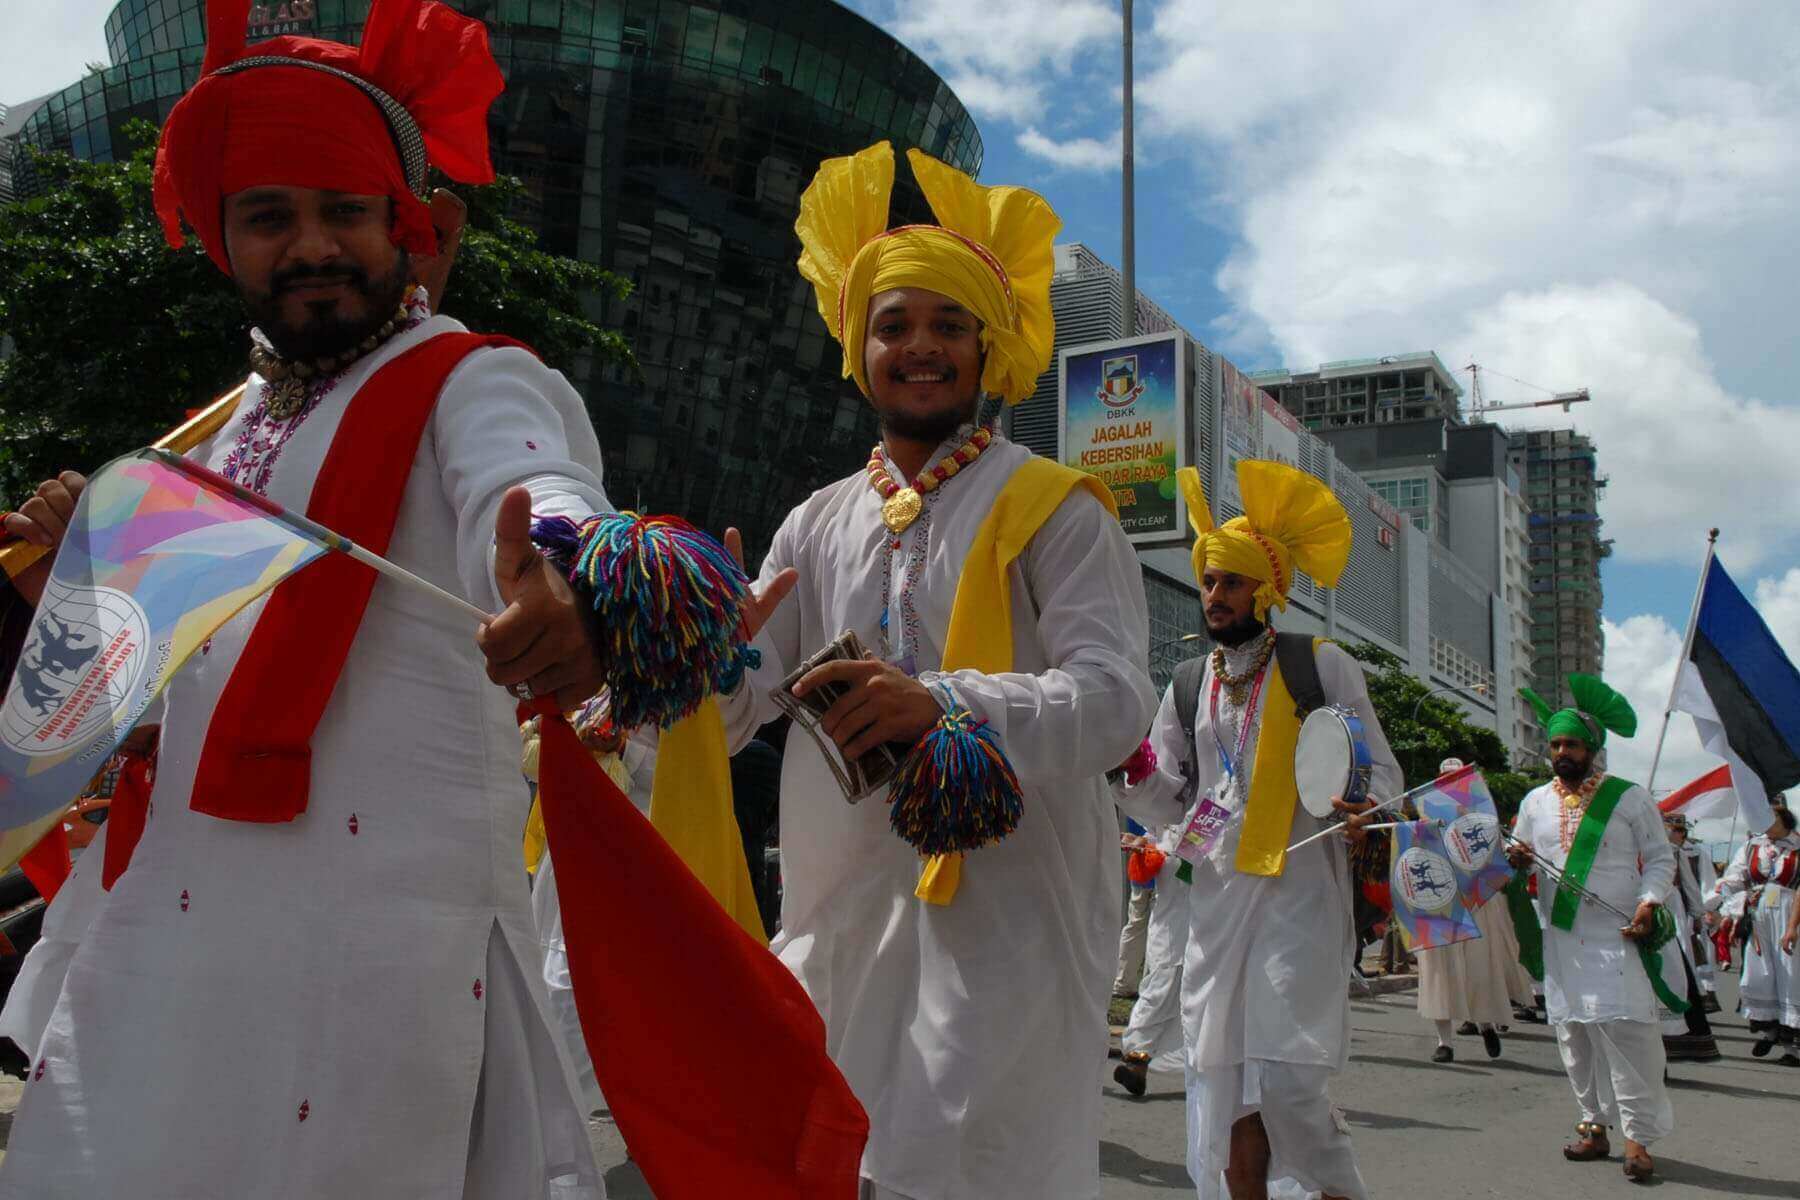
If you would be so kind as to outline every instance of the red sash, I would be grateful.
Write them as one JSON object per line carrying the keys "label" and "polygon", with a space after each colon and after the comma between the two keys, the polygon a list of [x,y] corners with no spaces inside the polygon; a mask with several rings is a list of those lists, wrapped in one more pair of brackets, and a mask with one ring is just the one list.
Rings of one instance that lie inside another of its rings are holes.
{"label": "red sash", "polygon": [[[267,823],[291,821],[306,809],[310,784],[310,740],[337,683],[375,583],[375,572],[345,556],[331,553],[275,587],[220,698],[204,744],[190,803],[192,810],[221,818]],[[467,354],[486,346],[523,346],[509,338],[446,332],[410,348],[377,370],[352,398],[314,484],[305,515],[380,556],[386,554],[418,447],[445,380]]]}

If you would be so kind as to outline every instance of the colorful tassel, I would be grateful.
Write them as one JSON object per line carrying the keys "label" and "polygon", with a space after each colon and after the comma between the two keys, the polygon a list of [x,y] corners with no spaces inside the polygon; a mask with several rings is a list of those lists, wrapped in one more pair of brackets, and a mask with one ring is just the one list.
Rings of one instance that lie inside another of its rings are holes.
{"label": "colorful tassel", "polygon": [[1141,887],[1148,886],[1155,882],[1166,860],[1166,856],[1162,851],[1152,848],[1141,848],[1132,852],[1127,861],[1127,874],[1131,882]]}
{"label": "colorful tassel", "polygon": [[946,714],[906,756],[890,785],[891,828],[924,857],[963,853],[999,841],[1016,829],[1023,813],[1020,783],[990,727],[963,708]]}
{"label": "colorful tassel", "polygon": [[1124,775],[1127,785],[1135,787],[1157,770],[1159,758],[1147,737],[1141,742],[1139,747],[1124,765]]}
{"label": "colorful tassel", "polygon": [[623,512],[598,515],[578,524],[564,517],[540,518],[533,524],[533,539],[591,602],[590,627],[604,659],[613,720],[624,729],[652,726],[665,729],[696,711],[707,696],[726,689],[744,670],[747,649],[740,637],[741,615],[750,595],[748,579],[722,544],[681,518]]}

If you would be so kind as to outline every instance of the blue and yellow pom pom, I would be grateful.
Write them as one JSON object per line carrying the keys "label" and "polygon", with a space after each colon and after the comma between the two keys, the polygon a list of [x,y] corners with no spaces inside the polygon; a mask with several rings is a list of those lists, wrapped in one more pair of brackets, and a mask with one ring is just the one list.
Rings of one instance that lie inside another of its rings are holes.
{"label": "blue and yellow pom pom", "polygon": [[613,720],[626,729],[648,726],[666,728],[694,712],[710,694],[729,689],[743,673],[747,648],[739,637],[742,614],[750,595],[748,578],[721,543],[681,518],[620,512],[598,515],[578,524],[564,517],[540,518],[533,525],[533,539],[551,560],[567,572],[571,582],[591,603],[590,628],[604,662]]}
{"label": "blue and yellow pom pom", "polygon": [[890,824],[895,833],[926,857],[972,851],[1000,840],[1016,829],[1022,816],[1022,791],[1015,772],[989,726],[963,708],[947,713],[907,755],[890,784]]}

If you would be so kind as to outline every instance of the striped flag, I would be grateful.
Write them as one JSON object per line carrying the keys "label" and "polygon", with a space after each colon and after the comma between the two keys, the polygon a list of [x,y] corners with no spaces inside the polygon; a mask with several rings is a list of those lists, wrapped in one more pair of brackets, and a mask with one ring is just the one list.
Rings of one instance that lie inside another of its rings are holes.
{"label": "striped flag", "polygon": [[328,545],[266,509],[191,470],[163,461],[156,451],[140,451],[114,461],[92,477],[78,503],[0,707],[0,829],[17,827],[67,806],[111,755],[185,660],[227,619],[295,571],[328,552]]}
{"label": "striped flag", "polygon": [[1770,796],[1800,784],[1800,676],[1757,611],[1715,557],[1709,560],[1687,656],[1679,667],[1673,707],[1691,714],[1705,750],[1725,760],[1748,829],[1764,831],[1773,823]]}
{"label": "striped flag", "polygon": [[1732,784],[1731,770],[1728,765],[1722,765],[1689,782],[1660,801],[1658,807],[1664,816],[1682,815],[1691,821],[1713,818],[1729,818],[1738,811],[1737,796]]}

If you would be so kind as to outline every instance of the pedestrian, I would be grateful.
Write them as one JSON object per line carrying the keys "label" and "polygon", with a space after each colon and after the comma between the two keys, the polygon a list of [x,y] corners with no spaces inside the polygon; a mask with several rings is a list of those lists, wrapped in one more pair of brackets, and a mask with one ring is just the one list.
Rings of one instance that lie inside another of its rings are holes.
{"label": "pedestrian", "polygon": [[1604,771],[1601,760],[1608,732],[1631,737],[1638,719],[1625,698],[1593,676],[1571,675],[1570,686],[1576,706],[1555,712],[1533,692],[1524,689],[1548,736],[1554,779],[1527,794],[1521,805],[1509,856],[1516,868],[1538,865],[1547,1009],[1580,1112],[1576,1140],[1562,1148],[1570,1162],[1609,1158],[1608,1125],[1619,1123],[1626,1139],[1623,1173],[1634,1182],[1647,1182],[1654,1168],[1648,1145],[1674,1130],[1673,1109],[1664,1080],[1665,1054],[1657,1023],[1659,1001],[1670,1004],[1655,957],[1641,954],[1674,883],[1674,855],[1654,804],[1645,789]]}
{"label": "pedestrian", "polygon": [[1717,883],[1717,870],[1710,854],[1705,847],[1692,840],[1690,824],[1685,815],[1677,813],[1665,818],[1665,824],[1677,855],[1677,883],[1688,922],[1681,927],[1685,949],[1702,995],[1705,1013],[1717,1013],[1720,1009],[1716,994],[1717,950],[1706,926],[1706,897],[1712,893]]}
{"label": "pedestrian", "polygon": [[[1119,964],[1112,990],[1114,998],[1135,1000],[1139,997],[1140,981],[1144,973],[1150,922],[1157,889],[1156,875],[1152,874],[1142,880],[1128,873],[1126,920],[1120,931],[1119,946]],[[1130,853],[1147,832],[1136,822],[1125,817],[1126,830],[1121,836],[1121,847]]]}
{"label": "pedestrian", "polygon": [[1662,1033],[1666,1058],[1670,1061],[1712,1061],[1721,1057],[1709,1022],[1700,968],[1710,966],[1706,951],[1708,940],[1701,936],[1698,919],[1703,901],[1698,876],[1684,850],[1688,821],[1679,813],[1664,816],[1664,829],[1675,852],[1675,886],[1670,893],[1667,904],[1677,936],[1663,952],[1664,982],[1670,991],[1688,1000],[1685,1012],[1662,1011]]}
{"label": "pedestrian", "polygon": [[[515,703],[487,674],[576,702],[602,678],[574,592],[529,546],[530,513],[604,513],[600,450],[577,391],[528,351],[467,333],[416,286],[440,250],[424,191],[428,162],[467,182],[490,180],[486,111],[503,86],[481,25],[435,2],[375,0],[360,49],[305,37],[275,38],[245,52],[248,0],[212,0],[201,78],[166,118],[155,168],[155,203],[174,244],[184,221],[235,286],[256,331],[244,402],[192,457],[240,485],[333,527],[498,616],[478,638],[435,604],[337,555],[321,560],[229,620],[169,685],[151,811],[134,852],[74,953],[0,1168],[0,1196],[548,1196],[603,1196],[566,1055],[548,1022],[519,844],[527,794],[519,776]],[[27,510],[6,519],[9,531],[50,545],[63,533],[72,504],[39,521]],[[84,482],[65,473],[59,503]]]}
{"label": "pedestrian", "polygon": [[982,762],[1011,765],[1022,815],[1004,840],[927,862],[892,829],[886,804],[847,802],[819,743],[790,736],[781,786],[782,919],[772,948],[800,980],[824,1019],[828,1049],[869,1114],[870,1134],[861,1167],[865,1197],[1087,1200],[1099,1191],[1100,1065],[1106,1060],[1108,991],[1116,969],[1119,830],[1103,776],[1138,746],[1155,702],[1145,663],[1149,631],[1139,563],[1098,480],[1029,454],[983,420],[982,394],[1016,402],[1029,396],[1050,359],[1054,333],[1049,294],[1057,217],[1041,198],[1023,189],[985,186],[916,150],[907,159],[941,225],[887,228],[895,159],[886,142],[823,164],[800,202],[801,267],[853,380],[877,414],[882,434],[866,468],[818,490],[785,518],[764,561],[751,616],[757,659],[720,703],[730,740],[739,744],[780,710],[773,693],[798,666],[850,630],[874,651],[871,659],[827,661],[796,681],[795,695],[838,690],[818,729],[851,761],[886,743],[910,750],[927,735],[950,737],[979,725]]}
{"label": "pedestrian", "polygon": [[1236,467],[1245,515],[1216,528],[1194,472],[1178,476],[1198,538],[1191,555],[1215,651],[1178,675],[1163,697],[1150,738],[1158,767],[1137,786],[1114,789],[1123,807],[1148,826],[1182,821],[1190,771],[1210,821],[1187,893],[1190,924],[1181,984],[1187,1054],[1188,1169],[1201,1198],[1265,1196],[1271,1176],[1291,1176],[1308,1189],[1359,1200],[1368,1195],[1343,1121],[1328,1095],[1328,1080],[1347,1061],[1349,986],[1356,946],[1352,915],[1352,874],[1343,838],[1317,839],[1290,854],[1287,847],[1327,827],[1298,803],[1293,760],[1302,708],[1339,705],[1359,718],[1372,762],[1371,795],[1396,795],[1403,779],[1370,703],[1360,665],[1336,645],[1303,636],[1278,637],[1269,622],[1270,608],[1285,608],[1296,570],[1332,587],[1348,561],[1352,527],[1343,506],[1320,480],[1284,464],[1247,460]]}
{"label": "pedestrian", "polygon": [[[1143,834],[1122,836],[1122,845],[1131,852],[1130,879],[1146,878],[1153,901],[1147,924],[1145,963],[1137,996],[1121,1038],[1121,1061],[1114,1071],[1114,1082],[1135,1098],[1145,1094],[1149,1069],[1175,1073],[1184,1070],[1185,1057],[1181,1013],[1181,980],[1189,927],[1188,865],[1173,853],[1180,830],[1179,824],[1162,831],[1155,839]],[[1135,772],[1127,769],[1125,781],[1140,780],[1147,771]]]}
{"label": "pedestrian", "polygon": [[1740,1006],[1757,1039],[1750,1053],[1764,1058],[1780,1045],[1784,1065],[1800,1066],[1800,958],[1782,946],[1800,889],[1800,835],[1796,834],[1794,813],[1783,803],[1774,806],[1775,821],[1769,831],[1751,837],[1732,860],[1713,895],[1713,906],[1718,909],[1741,896],[1744,911],[1737,918],[1741,948]]}

